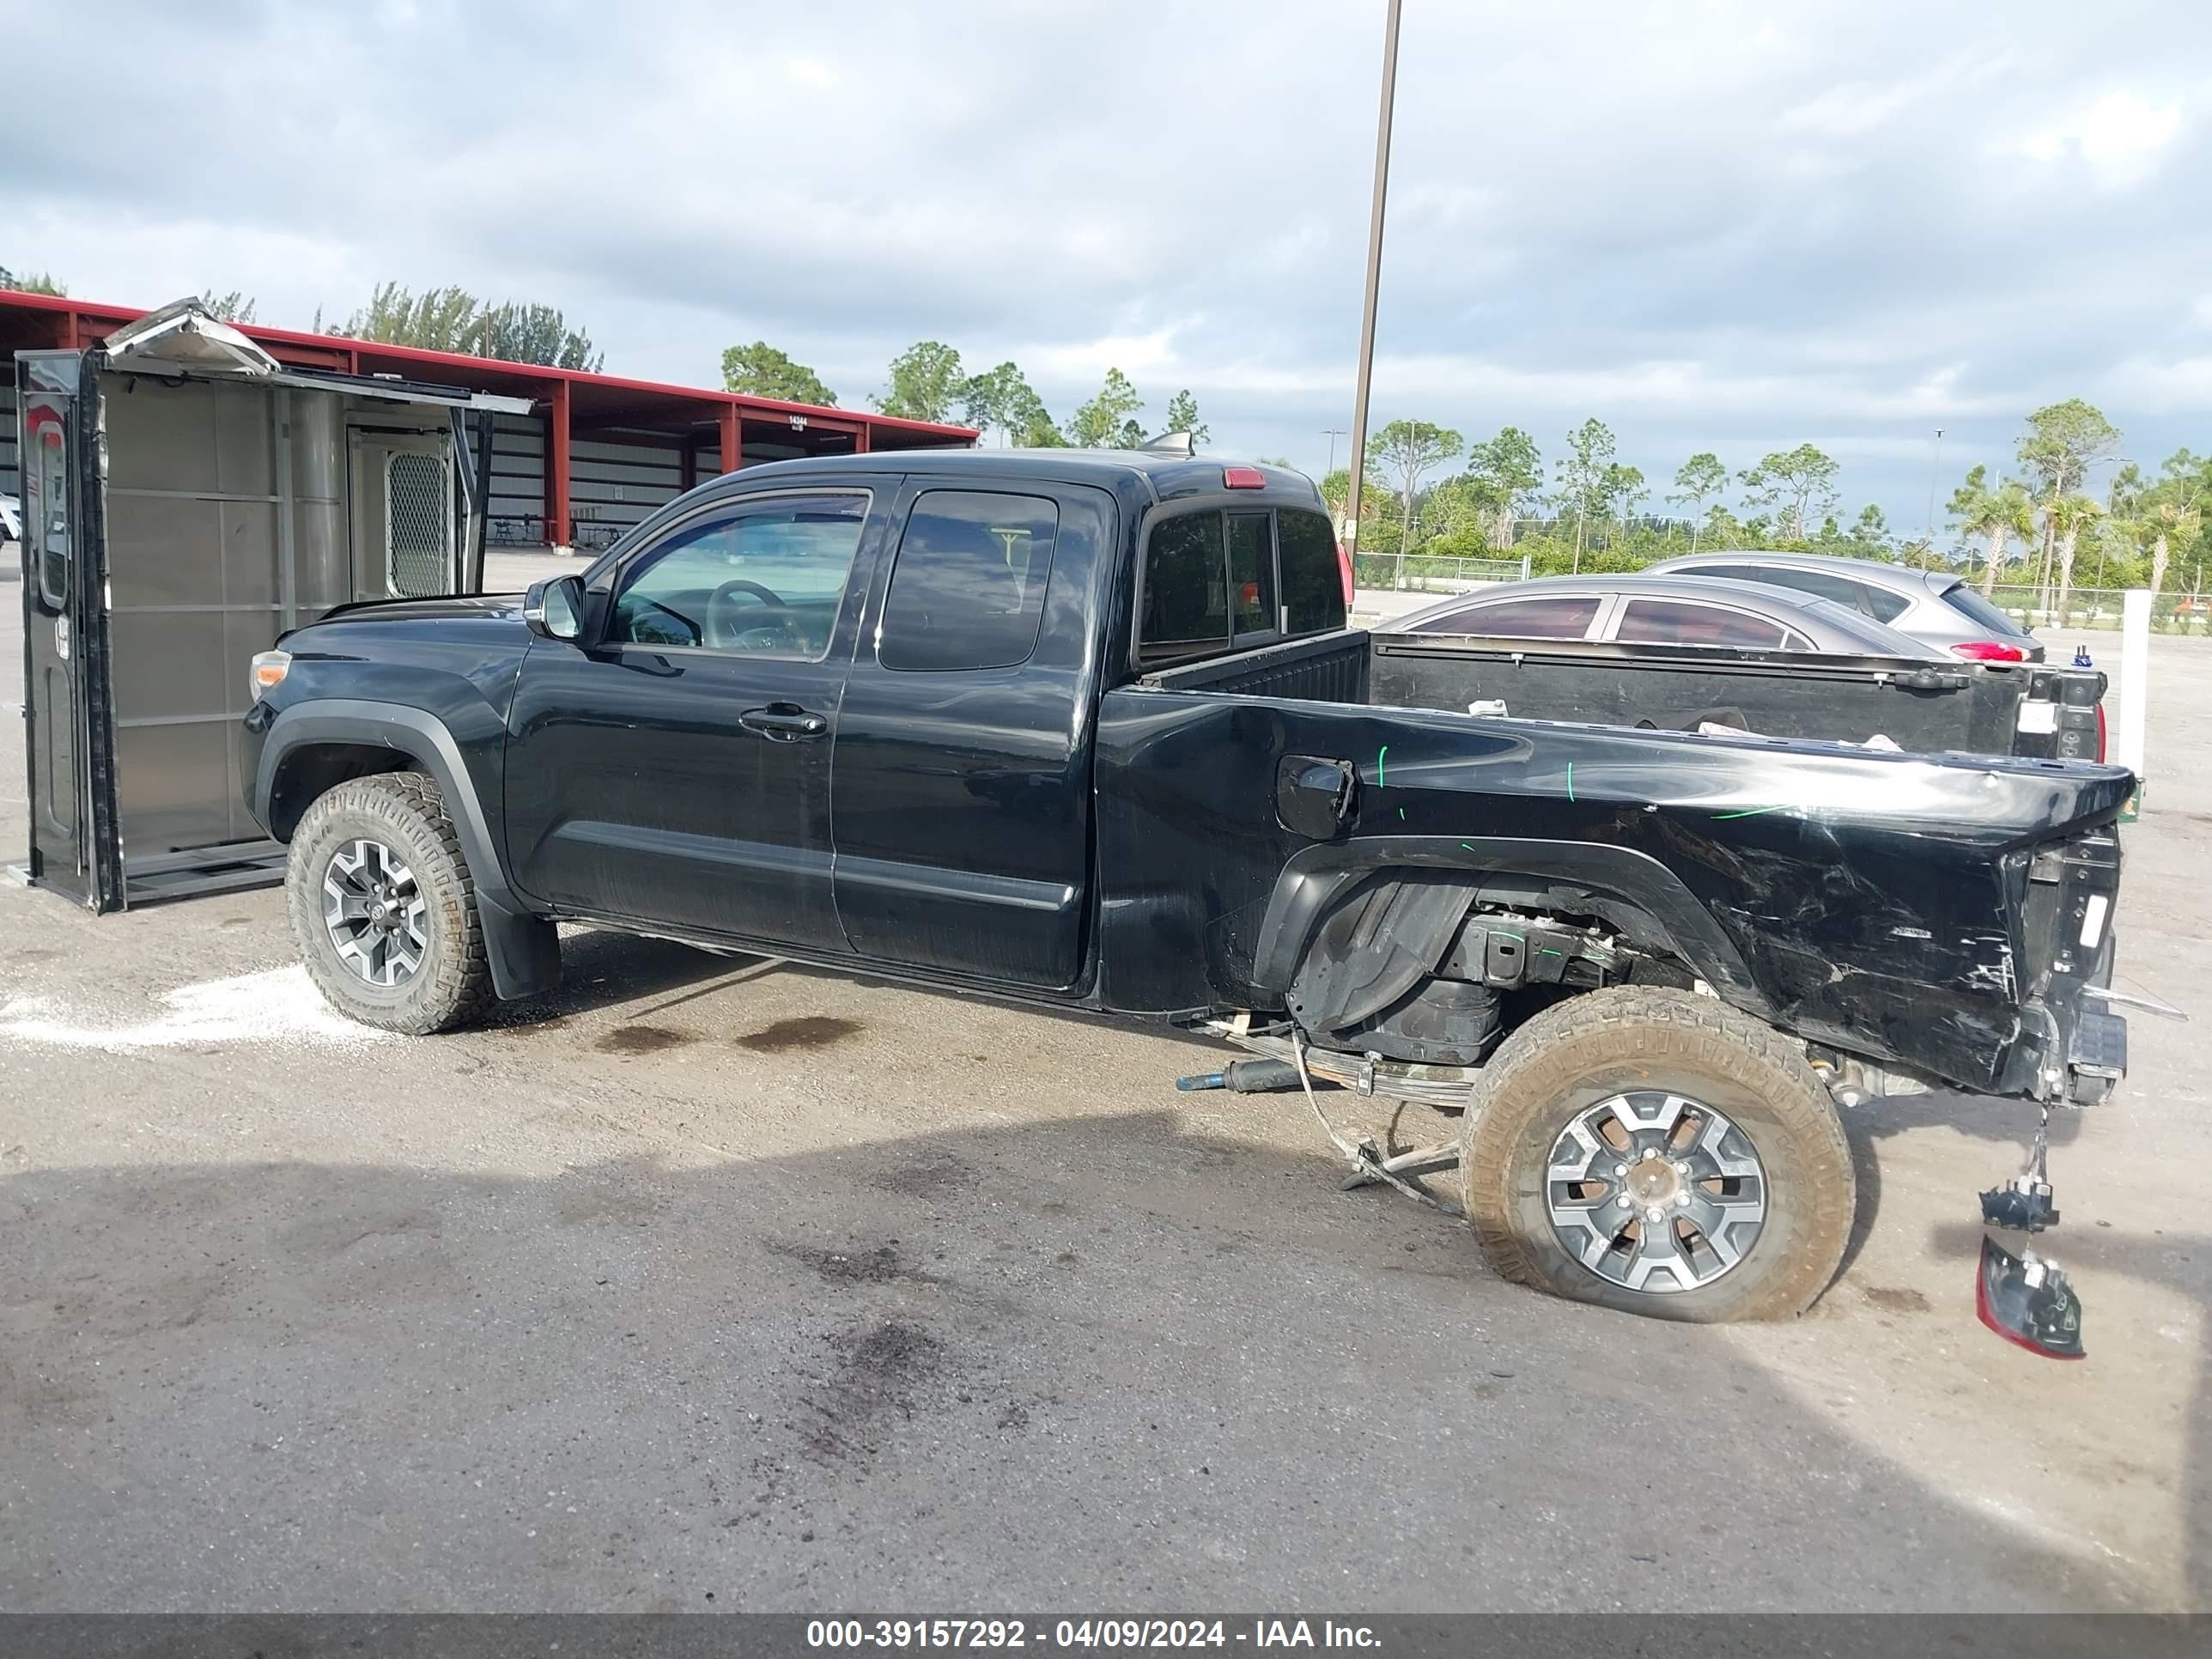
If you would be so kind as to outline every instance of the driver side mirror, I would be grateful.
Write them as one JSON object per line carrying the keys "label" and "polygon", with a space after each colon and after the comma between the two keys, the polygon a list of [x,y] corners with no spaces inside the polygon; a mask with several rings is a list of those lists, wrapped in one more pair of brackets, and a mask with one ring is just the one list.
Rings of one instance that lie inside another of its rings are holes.
{"label": "driver side mirror", "polygon": [[572,641],[581,635],[584,592],[581,577],[571,574],[535,583],[526,592],[522,614],[525,624],[533,635],[550,640]]}

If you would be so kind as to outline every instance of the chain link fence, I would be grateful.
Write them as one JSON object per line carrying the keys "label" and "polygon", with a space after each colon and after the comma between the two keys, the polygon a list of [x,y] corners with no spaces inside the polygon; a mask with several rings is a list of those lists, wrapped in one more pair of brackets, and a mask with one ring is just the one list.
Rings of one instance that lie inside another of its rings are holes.
{"label": "chain link fence", "polygon": [[1412,555],[1357,555],[1354,559],[1355,582],[1358,587],[1451,594],[1492,583],[1526,580],[1529,574],[1529,558],[1492,558]]}
{"label": "chain link fence", "polygon": [[[1990,596],[1993,604],[2024,626],[2045,630],[2118,630],[2124,589],[2071,589],[2062,600],[2056,588],[2031,585],[1998,585]],[[2212,598],[2201,593],[2168,592],[2155,596],[2152,607],[2152,628],[2154,632],[2174,635],[2212,635]]]}

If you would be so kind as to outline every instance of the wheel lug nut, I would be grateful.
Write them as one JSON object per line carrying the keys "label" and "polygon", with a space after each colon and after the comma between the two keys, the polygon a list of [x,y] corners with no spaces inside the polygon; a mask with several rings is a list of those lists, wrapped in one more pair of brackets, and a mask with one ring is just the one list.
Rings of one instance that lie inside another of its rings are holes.
{"label": "wheel lug nut", "polygon": [[1662,1212],[1656,1207],[1648,1209],[1645,1212],[1645,1218],[1648,1222],[1656,1224],[1661,1220]]}
{"label": "wheel lug nut", "polygon": [[1624,1176],[1626,1173],[1626,1165],[1618,1164],[1613,1166],[1613,1173],[1615,1177]]}

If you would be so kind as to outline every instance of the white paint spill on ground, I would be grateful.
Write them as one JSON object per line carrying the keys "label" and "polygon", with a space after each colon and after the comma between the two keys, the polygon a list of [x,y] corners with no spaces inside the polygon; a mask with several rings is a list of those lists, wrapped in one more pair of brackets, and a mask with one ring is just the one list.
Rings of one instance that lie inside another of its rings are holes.
{"label": "white paint spill on ground", "polygon": [[349,1045],[383,1040],[393,1035],[349,1021],[330,1008],[299,965],[189,985],[161,995],[161,1016],[142,1024],[93,1024],[46,997],[18,998],[0,1006],[0,1036],[70,1048],[125,1050],[227,1043]]}

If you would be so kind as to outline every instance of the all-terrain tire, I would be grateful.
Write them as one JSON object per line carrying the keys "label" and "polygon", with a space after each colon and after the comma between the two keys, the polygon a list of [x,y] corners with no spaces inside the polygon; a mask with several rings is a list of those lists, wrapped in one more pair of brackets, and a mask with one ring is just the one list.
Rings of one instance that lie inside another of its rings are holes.
{"label": "all-terrain tire", "polygon": [[[359,1023],[398,1033],[427,1035],[466,1024],[482,1015],[496,1000],[470,872],[437,784],[423,772],[394,772],[361,777],[335,786],[308,805],[291,838],[286,881],[289,915],[311,980],[335,1009]],[[403,860],[425,902],[422,925],[426,941],[418,967],[394,986],[374,985],[343,957],[325,921],[325,882],[334,860],[362,840],[381,842]]]}
{"label": "all-terrain tire", "polygon": [[[1537,1015],[1511,1035],[1480,1073],[1460,1132],[1466,1209],[1487,1261],[1504,1277],[1552,1293],[1652,1317],[1707,1323],[1784,1318],[1804,1312],[1836,1276],[1853,1227],[1856,1182],[1835,1105],[1793,1042],[1758,1020],[1711,998],[1662,988],[1617,988],[1577,995]],[[1547,1200],[1552,1152],[1572,1120],[1611,1096],[1632,1091],[1665,1091],[1705,1103],[1727,1116],[1750,1141],[1762,1167],[1766,1210],[1762,1226],[1735,1265],[1695,1288],[1629,1289],[1586,1266],[1553,1226]]]}

